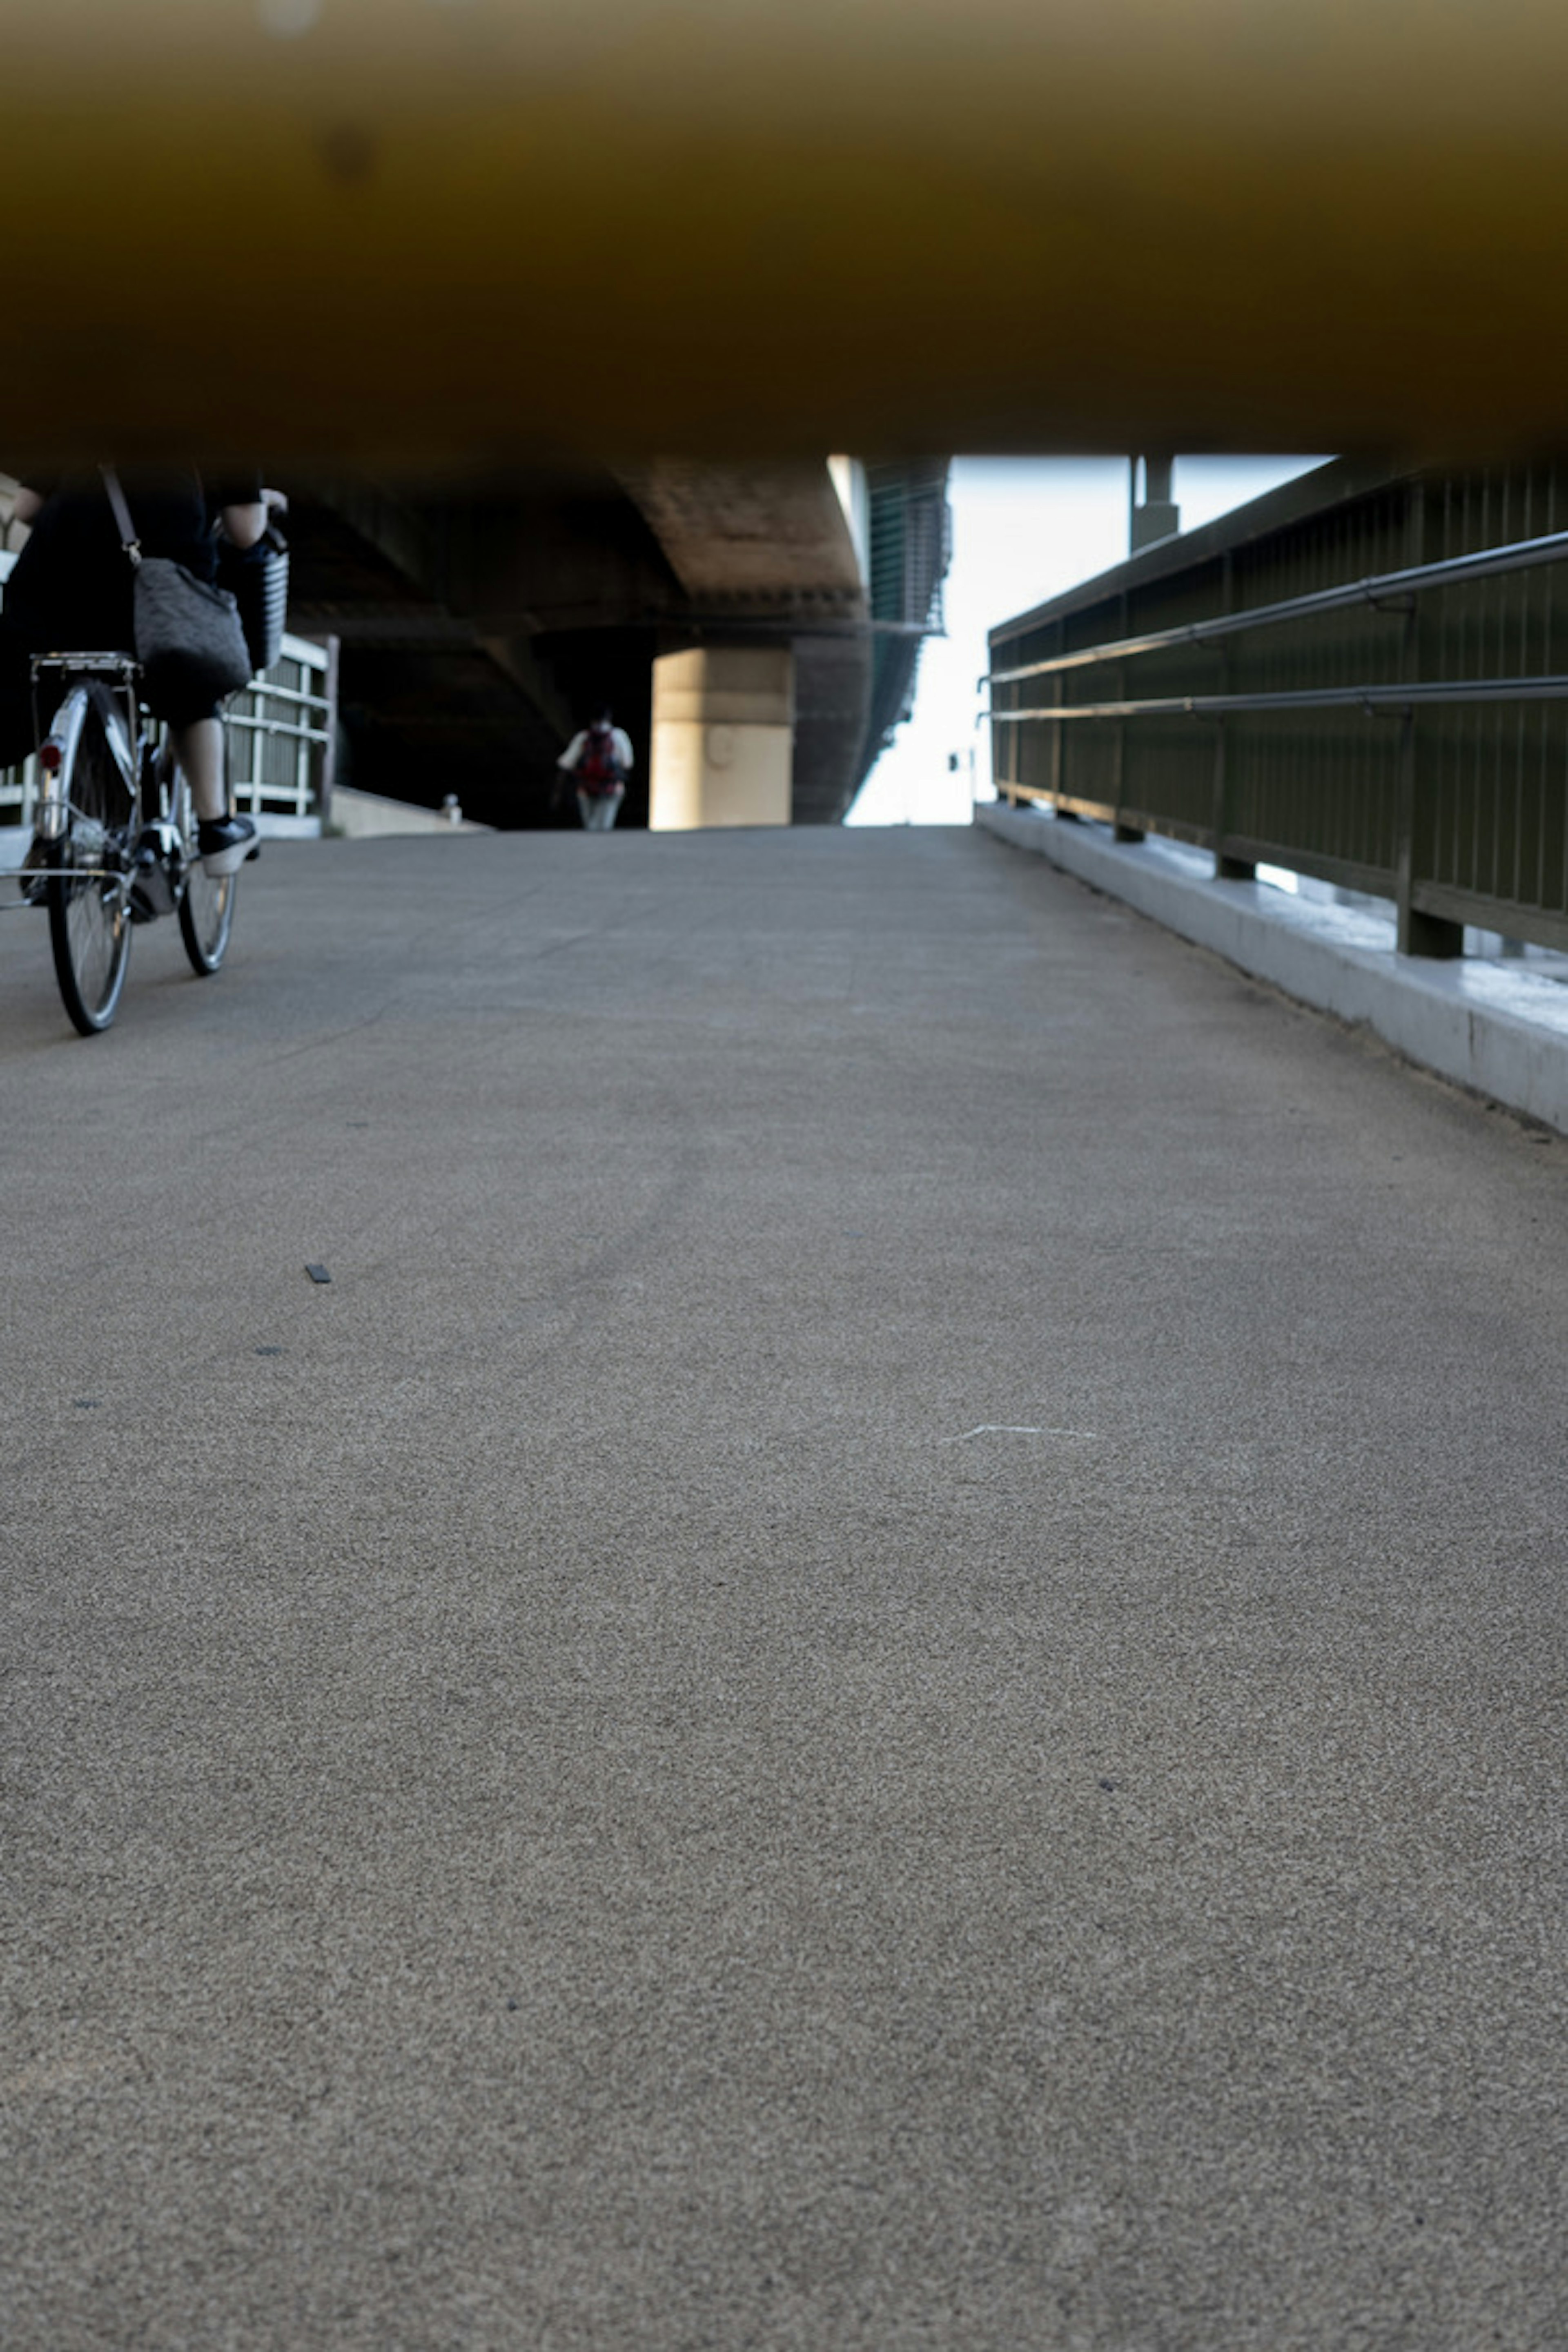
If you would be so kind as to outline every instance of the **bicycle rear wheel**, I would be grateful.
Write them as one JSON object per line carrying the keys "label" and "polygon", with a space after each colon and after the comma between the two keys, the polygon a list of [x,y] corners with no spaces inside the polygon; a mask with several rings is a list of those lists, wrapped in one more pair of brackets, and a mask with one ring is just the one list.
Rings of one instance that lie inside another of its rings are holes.
{"label": "bicycle rear wheel", "polygon": [[47,892],[51,943],[58,982],[67,1013],[79,1033],[89,1036],[110,1026],[124,985],[131,944],[131,835],[134,813],[131,793],[110,749],[100,711],[89,698],[58,783],[68,812],[65,837],[50,846],[51,862],[60,868],[47,879]]}

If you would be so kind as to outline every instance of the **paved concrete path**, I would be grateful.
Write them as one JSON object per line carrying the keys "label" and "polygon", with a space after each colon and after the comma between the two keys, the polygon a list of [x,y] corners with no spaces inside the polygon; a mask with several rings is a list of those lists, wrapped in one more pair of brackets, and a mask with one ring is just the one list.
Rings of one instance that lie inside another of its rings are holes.
{"label": "paved concrete path", "polygon": [[36,917],[0,926],[5,1221],[4,2336],[19,2347],[1069,2347],[1078,2352],[1563,2345],[1565,1453],[1568,1148],[1443,1087],[994,840],[962,833],[551,836],[273,847],[246,884],[232,967],[216,984],[184,979],[172,925],[142,935],[117,1030],[89,1044],[66,1032]]}

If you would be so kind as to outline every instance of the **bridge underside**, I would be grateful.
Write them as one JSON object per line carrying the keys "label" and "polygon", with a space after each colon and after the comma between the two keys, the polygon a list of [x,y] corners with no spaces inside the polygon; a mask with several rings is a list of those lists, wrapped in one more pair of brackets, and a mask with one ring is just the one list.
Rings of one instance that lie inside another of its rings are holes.
{"label": "bridge underside", "polygon": [[837,822],[908,700],[920,628],[930,619],[944,564],[942,464],[873,467],[858,524],[821,459],[727,466],[666,461],[626,468],[552,467],[418,492],[355,477],[316,478],[294,498],[289,526],[293,560],[292,625],[340,640],[342,782],[432,807],[455,792],[468,815],[504,827],[577,821],[555,763],[571,733],[606,704],[631,736],[638,758],[621,821],[647,822],[655,663],[685,648],[785,648],[789,657],[789,821]]}

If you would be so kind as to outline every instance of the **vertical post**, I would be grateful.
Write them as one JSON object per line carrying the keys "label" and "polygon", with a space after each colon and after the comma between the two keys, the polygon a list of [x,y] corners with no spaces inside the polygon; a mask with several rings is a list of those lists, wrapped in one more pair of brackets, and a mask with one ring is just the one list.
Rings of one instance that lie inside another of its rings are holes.
{"label": "vertical post", "polygon": [[[1120,719],[1114,722],[1112,804],[1116,814],[1112,828],[1113,841],[1125,843],[1138,843],[1144,839],[1143,830],[1124,822],[1122,815],[1126,772],[1126,720]],[[1118,608],[1118,635],[1126,637],[1130,625],[1128,594],[1124,587],[1121,594]],[[1125,695],[1125,665],[1116,665],[1116,699],[1123,699]],[[1154,481],[1156,461],[1147,460],[1148,481]],[[1169,465],[1166,461],[1166,480],[1168,488]]]}
{"label": "vertical post", "polygon": [[261,698],[255,679],[237,699],[241,707],[237,715],[239,721],[238,737],[245,749],[243,780],[237,772],[241,763],[235,755],[236,747],[230,738],[231,795],[237,810],[255,815],[258,806],[256,784]]}
{"label": "vertical post", "polygon": [[1230,832],[1228,801],[1228,740],[1226,721],[1223,716],[1216,720],[1214,791],[1215,809],[1215,874],[1216,880],[1252,881],[1256,879],[1256,866],[1253,861],[1234,857],[1224,847]]}
{"label": "vertical post", "polygon": [[332,795],[335,778],[340,639],[336,635],[330,635],[324,639],[327,657],[324,679],[324,733],[318,793],[318,814],[324,831],[331,820]]}
{"label": "vertical post", "polygon": [[309,738],[314,714],[314,673],[302,662],[300,666],[300,692],[312,698],[298,706],[300,731],[294,765],[295,811],[300,817],[307,816],[311,793],[314,746]]}
{"label": "vertical post", "polygon": [[[1112,827],[1112,839],[1120,843],[1139,843],[1146,837],[1143,830],[1124,821],[1122,812],[1125,782],[1126,723],[1125,719],[1116,719],[1113,755],[1112,804],[1116,814]],[[1120,687],[1123,673],[1120,666],[1117,674]]]}
{"label": "vertical post", "polygon": [[1407,707],[1402,717],[1399,751],[1396,887],[1397,950],[1402,954],[1441,960],[1456,959],[1463,953],[1463,927],[1458,923],[1427,914],[1415,908],[1412,901],[1417,858],[1417,835],[1420,814],[1416,803],[1415,730],[1414,709]]}
{"label": "vertical post", "polygon": [[[1020,786],[1024,783],[1024,730],[1017,723],[992,728],[994,771],[999,759],[1000,772],[1010,785]],[[1015,683],[992,691],[994,707],[1000,695],[1002,707],[1012,711],[1020,708],[1026,697],[1026,688]],[[1018,661],[1018,640],[1010,641],[1007,658],[1016,667]],[[1016,808],[1028,803],[1016,792],[1008,792],[1008,805]],[[994,648],[991,659],[997,658]]]}
{"label": "vertical post", "polygon": [[[1428,845],[1425,812],[1420,804],[1415,710],[1407,705],[1401,720],[1396,794],[1396,946],[1399,953],[1438,960],[1455,960],[1463,954],[1463,925],[1420,911],[1413,904],[1414,889]],[[1426,484],[1418,475],[1409,483],[1406,521],[1406,562],[1419,565],[1425,556]],[[1413,597],[1405,622],[1404,651],[1405,682],[1418,680],[1424,671],[1418,600]]]}
{"label": "vertical post", "polygon": [[[1256,880],[1256,863],[1229,856],[1226,845],[1233,828],[1230,798],[1230,745],[1227,720],[1222,716],[1216,719],[1213,786],[1215,878],[1247,882]],[[1233,553],[1228,548],[1224,553],[1222,568],[1222,610],[1227,616],[1234,607]],[[1219,639],[1217,691],[1229,692],[1231,683],[1231,658],[1228,640]]]}
{"label": "vertical post", "polygon": [[[988,632],[986,646],[986,669],[977,683],[976,692],[984,691],[987,712],[976,717],[976,730],[983,715],[986,725],[991,773],[994,795],[999,804],[1016,806],[1014,796],[1007,791],[1006,763],[1003,758],[1002,731],[997,726],[994,716],[1002,689],[993,683],[993,676],[997,665],[996,647]],[[840,502],[845,503],[844,491],[839,488]]]}
{"label": "vertical post", "polygon": [[[1050,724],[1049,788],[1058,814],[1062,814],[1059,804],[1063,785],[1065,728],[1061,722]],[[1058,709],[1065,703],[1065,673],[1056,672],[1052,678],[1054,706]],[[1058,656],[1065,650],[1065,621],[1058,619],[1056,625],[1056,651]]]}

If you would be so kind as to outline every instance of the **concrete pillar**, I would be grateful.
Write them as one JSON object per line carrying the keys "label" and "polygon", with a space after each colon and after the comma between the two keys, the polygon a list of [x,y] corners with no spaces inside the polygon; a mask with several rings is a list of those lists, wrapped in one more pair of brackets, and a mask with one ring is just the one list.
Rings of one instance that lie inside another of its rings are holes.
{"label": "concrete pillar", "polygon": [[[1173,499],[1173,460],[1169,455],[1134,457],[1131,461],[1130,533],[1130,551],[1135,554],[1146,546],[1175,535],[1180,530],[1180,509]],[[1142,502],[1138,498],[1140,464],[1144,474]]]}
{"label": "concrete pillar", "polygon": [[650,772],[650,830],[674,830],[717,826],[790,824],[794,708],[793,653],[789,646],[710,646],[663,656],[654,661]]}

